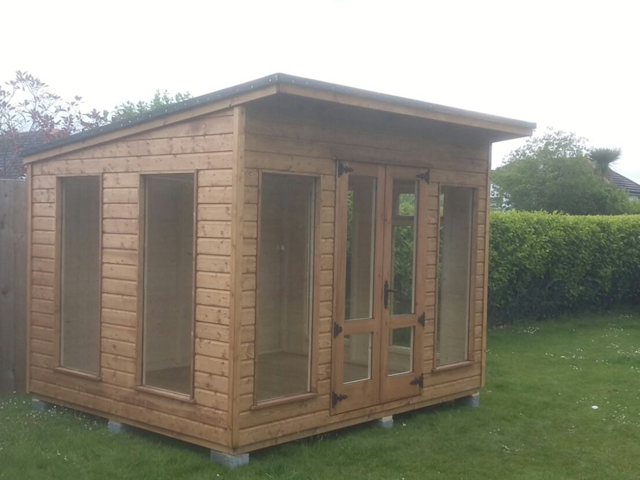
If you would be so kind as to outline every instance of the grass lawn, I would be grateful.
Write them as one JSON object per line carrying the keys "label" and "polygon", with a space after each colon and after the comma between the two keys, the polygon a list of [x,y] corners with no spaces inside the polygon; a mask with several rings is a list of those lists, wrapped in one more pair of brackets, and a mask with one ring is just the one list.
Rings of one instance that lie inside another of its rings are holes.
{"label": "grass lawn", "polygon": [[17,479],[208,479],[212,478],[265,479],[420,479],[640,479],[640,312],[620,311],[608,314],[575,316],[547,322],[533,323],[490,331],[487,386],[481,393],[481,408],[475,409],[449,405],[398,416],[393,431],[366,425],[253,453],[250,466],[232,472],[209,462],[206,450],[142,432],[117,436],[107,434],[105,421],[62,409],[41,413],[31,411],[28,397],[0,399],[0,478]]}

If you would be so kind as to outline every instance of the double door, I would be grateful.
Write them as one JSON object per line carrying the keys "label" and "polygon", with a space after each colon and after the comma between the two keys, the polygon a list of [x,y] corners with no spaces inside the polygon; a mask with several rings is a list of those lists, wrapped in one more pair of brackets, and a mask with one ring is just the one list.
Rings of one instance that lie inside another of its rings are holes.
{"label": "double door", "polygon": [[335,250],[336,254],[334,323],[332,328],[333,342],[331,403],[334,414],[419,395],[423,382],[422,357],[425,317],[424,313],[427,205],[429,190],[428,173],[419,169],[351,162],[347,165],[338,165]]}

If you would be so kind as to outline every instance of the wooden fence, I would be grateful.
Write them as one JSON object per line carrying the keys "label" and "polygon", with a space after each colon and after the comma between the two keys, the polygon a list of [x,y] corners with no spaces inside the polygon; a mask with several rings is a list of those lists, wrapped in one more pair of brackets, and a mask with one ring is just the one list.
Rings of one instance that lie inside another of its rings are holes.
{"label": "wooden fence", "polygon": [[0,395],[16,392],[21,393],[25,391],[26,383],[26,321],[27,255],[27,186],[25,181],[15,180],[0,180]]}

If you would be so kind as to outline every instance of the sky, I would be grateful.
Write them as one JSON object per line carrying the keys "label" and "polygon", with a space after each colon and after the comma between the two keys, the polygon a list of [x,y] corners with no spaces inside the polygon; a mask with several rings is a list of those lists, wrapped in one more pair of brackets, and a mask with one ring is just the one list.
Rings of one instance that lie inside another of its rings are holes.
{"label": "sky", "polygon": [[[638,137],[640,102],[640,30],[637,26],[640,8],[629,1],[494,1],[374,1],[347,0],[247,1],[130,1],[89,2],[33,0],[29,2],[7,2],[1,7],[4,45],[0,60],[0,82],[10,80],[16,70],[28,71],[49,84],[52,90],[65,98],[81,95],[87,108],[109,109],[126,100],[150,99],[156,89],[200,95],[277,72],[285,73],[538,123],[538,133],[549,127],[574,132],[596,147],[622,148],[622,158],[613,168],[640,183],[640,144]],[[494,168],[508,152],[522,144],[522,139],[495,144],[493,155]]]}

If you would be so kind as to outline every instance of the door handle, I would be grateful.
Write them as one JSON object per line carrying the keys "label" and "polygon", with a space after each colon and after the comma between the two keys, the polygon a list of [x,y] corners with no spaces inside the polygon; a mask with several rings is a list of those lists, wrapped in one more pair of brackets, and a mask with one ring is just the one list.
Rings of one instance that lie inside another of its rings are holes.
{"label": "door handle", "polygon": [[388,308],[390,293],[396,293],[400,292],[397,290],[391,289],[390,290],[388,281],[385,281],[384,286],[384,293],[383,297],[384,307]]}

